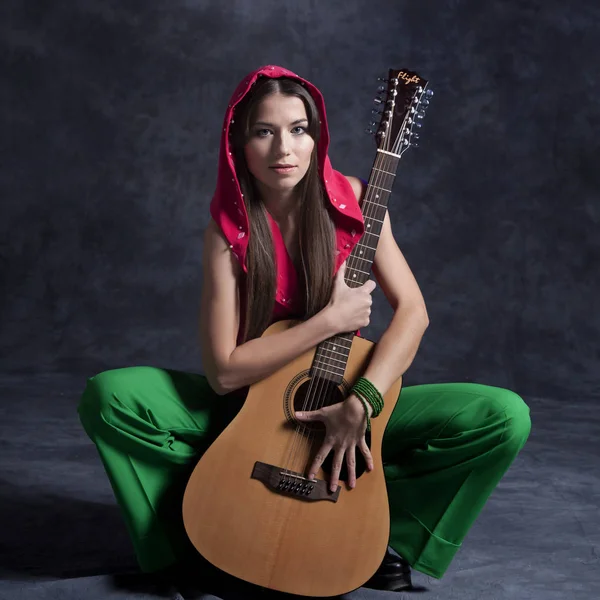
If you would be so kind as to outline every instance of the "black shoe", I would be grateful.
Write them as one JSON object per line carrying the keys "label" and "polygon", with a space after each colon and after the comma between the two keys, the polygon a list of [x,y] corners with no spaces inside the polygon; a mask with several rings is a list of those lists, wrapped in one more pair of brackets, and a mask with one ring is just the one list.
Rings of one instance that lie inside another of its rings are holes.
{"label": "black shoe", "polygon": [[411,571],[409,563],[403,558],[392,554],[388,548],[382,563],[374,575],[365,583],[363,587],[380,590],[395,591],[403,591],[413,589],[411,577]]}

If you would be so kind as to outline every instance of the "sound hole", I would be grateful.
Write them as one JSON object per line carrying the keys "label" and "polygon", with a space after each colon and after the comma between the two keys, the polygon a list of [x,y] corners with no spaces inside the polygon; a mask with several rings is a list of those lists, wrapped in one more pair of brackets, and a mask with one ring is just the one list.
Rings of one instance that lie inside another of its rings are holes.
{"label": "sound hole", "polygon": [[[317,410],[325,406],[330,406],[344,401],[345,397],[340,388],[334,383],[326,380],[313,378],[305,381],[296,388],[293,400],[293,411],[306,411]],[[307,466],[311,464],[323,441],[326,431],[323,422],[313,422],[308,424],[303,423],[299,431],[306,436],[312,438],[310,460]],[[366,470],[366,463],[363,455],[358,446],[355,451],[356,467],[356,478],[360,477]],[[327,475],[331,473],[334,455],[333,449],[324,461],[322,468]],[[347,481],[346,457],[344,457],[339,480]],[[371,435],[368,431],[365,437],[368,447],[371,448]]]}

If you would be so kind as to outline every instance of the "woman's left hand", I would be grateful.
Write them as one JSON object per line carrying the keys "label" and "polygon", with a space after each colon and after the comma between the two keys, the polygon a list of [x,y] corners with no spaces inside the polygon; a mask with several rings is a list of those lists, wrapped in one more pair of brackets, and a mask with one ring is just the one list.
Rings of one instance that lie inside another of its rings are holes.
{"label": "woman's left hand", "polygon": [[[313,479],[316,473],[331,451],[334,450],[333,463],[330,482],[330,488],[333,493],[337,488],[341,469],[345,455],[348,474],[348,484],[351,489],[356,486],[356,473],[355,464],[356,446],[362,453],[369,471],[373,470],[373,459],[365,439],[366,423],[365,409],[361,401],[354,394],[350,394],[344,401],[315,411],[295,412],[295,416],[298,421],[305,423],[320,421],[324,423],[326,428],[325,438],[309,469],[308,478]],[[373,409],[368,405],[370,415]]]}

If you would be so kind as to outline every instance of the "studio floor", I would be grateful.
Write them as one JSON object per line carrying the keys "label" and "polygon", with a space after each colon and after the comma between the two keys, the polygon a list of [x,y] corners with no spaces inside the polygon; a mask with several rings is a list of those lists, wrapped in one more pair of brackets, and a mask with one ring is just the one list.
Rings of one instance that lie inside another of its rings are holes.
{"label": "studio floor", "polygon": [[[2,375],[0,479],[1,488],[0,599],[84,599],[217,598],[228,599],[290,597],[260,590],[226,576],[204,587],[200,581],[197,590],[159,589],[144,575],[139,573],[114,497],[95,449],[79,424],[76,407],[86,376],[51,374]],[[352,600],[417,597],[430,600],[596,600],[600,595],[600,417],[591,400],[564,401],[523,397],[531,408],[532,432],[527,443],[490,498],[443,579],[436,580],[413,570],[413,582],[417,589],[407,593],[381,592],[362,588],[344,596]]]}

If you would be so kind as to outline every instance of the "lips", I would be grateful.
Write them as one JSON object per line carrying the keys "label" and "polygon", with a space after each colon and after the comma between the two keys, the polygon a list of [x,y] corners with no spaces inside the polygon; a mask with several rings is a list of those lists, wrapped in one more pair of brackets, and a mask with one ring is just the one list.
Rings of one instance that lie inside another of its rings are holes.
{"label": "lips", "polygon": [[279,168],[283,169],[288,168],[292,168],[296,167],[294,165],[284,164],[275,164],[277,165],[273,165],[269,168]]}
{"label": "lips", "polygon": [[295,166],[273,166],[269,168],[272,170],[277,174],[280,175],[284,175],[293,173],[297,167]]}

